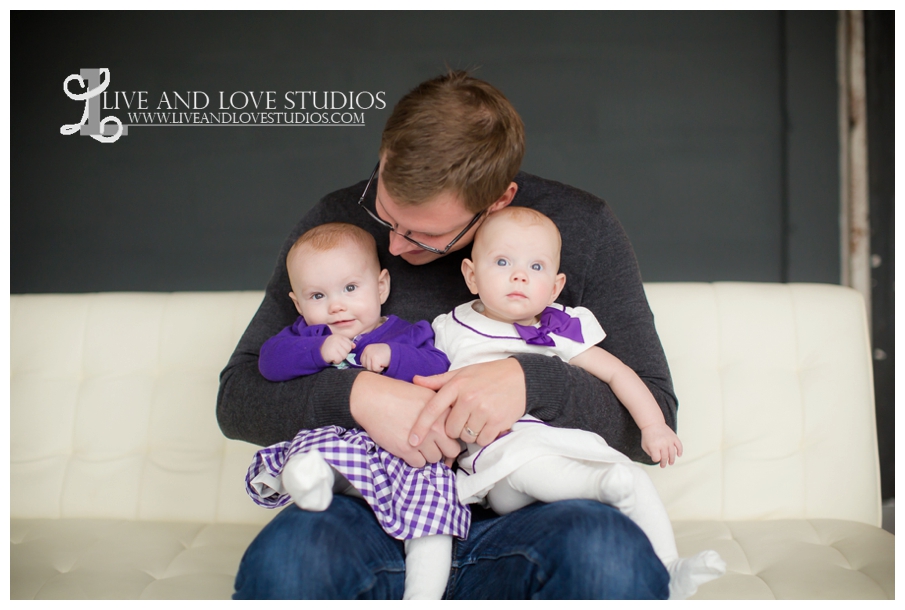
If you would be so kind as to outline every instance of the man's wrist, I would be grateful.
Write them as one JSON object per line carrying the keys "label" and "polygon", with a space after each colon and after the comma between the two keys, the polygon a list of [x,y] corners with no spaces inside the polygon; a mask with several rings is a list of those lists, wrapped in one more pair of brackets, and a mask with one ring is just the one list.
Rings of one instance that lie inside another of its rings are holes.
{"label": "man's wrist", "polygon": [[525,384],[526,414],[531,414],[543,420],[551,420],[563,411],[563,398],[566,393],[563,386],[564,381],[568,377],[562,374],[561,367],[564,363],[548,356],[539,354],[517,354],[509,358],[518,362],[522,370]]}
{"label": "man's wrist", "polygon": [[360,428],[367,430],[367,425],[372,424],[368,417],[372,410],[376,397],[392,394],[394,384],[404,383],[385,375],[362,369],[355,369],[358,373],[351,387],[349,398],[349,410],[352,417]]}
{"label": "man's wrist", "polygon": [[315,401],[316,406],[309,416],[307,427],[315,428],[332,425],[348,428],[355,428],[357,423],[351,414],[351,395],[354,385],[361,371],[353,368],[339,369],[328,365],[325,369],[313,376],[314,384],[309,391],[307,401]]}
{"label": "man's wrist", "polygon": [[366,414],[367,396],[372,395],[375,387],[374,379],[379,376],[367,370],[360,370],[351,387],[351,391],[349,397],[349,408],[350,414],[355,421],[361,426],[362,417]]}

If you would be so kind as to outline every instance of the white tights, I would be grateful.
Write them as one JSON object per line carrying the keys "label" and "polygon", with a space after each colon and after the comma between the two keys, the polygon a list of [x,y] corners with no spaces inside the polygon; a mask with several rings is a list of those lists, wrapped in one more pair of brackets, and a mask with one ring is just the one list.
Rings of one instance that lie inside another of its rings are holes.
{"label": "white tights", "polygon": [[[544,456],[530,460],[494,486],[486,496],[490,507],[500,515],[507,514],[536,501],[549,502],[572,499],[589,499],[612,505],[638,525],[650,540],[655,552],[670,574],[670,599],[684,599],[695,593],[699,585],[725,574],[725,563],[715,551],[705,551],[689,558],[679,558],[670,521],[653,483],[644,471],[634,464],[618,462],[612,463],[588,462],[557,456]],[[361,496],[325,462],[320,453],[313,451],[292,456],[284,466],[281,477],[282,486],[300,508],[315,511],[326,510],[335,492]],[[452,538],[446,534],[405,540],[406,568],[404,599],[441,599],[446,588],[451,562]]]}
{"label": "white tights", "polygon": [[589,462],[558,456],[542,456],[527,462],[493,487],[486,496],[490,507],[499,514],[506,514],[536,501],[551,502],[570,499],[590,499],[612,505],[638,525],[651,542],[655,552],[670,574],[670,599],[684,599],[695,593],[699,585],[725,574],[725,563],[715,551],[705,551],[689,558],[679,558],[672,527],[664,506],[650,478],[638,465],[620,462],[612,463]]}

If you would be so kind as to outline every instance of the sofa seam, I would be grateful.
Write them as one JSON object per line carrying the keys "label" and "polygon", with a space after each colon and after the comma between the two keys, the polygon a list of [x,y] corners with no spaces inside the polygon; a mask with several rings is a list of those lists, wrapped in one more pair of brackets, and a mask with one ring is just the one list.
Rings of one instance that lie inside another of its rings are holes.
{"label": "sofa seam", "polygon": [[711,292],[715,309],[716,329],[716,341],[718,360],[717,364],[718,370],[720,405],[720,507],[720,519],[725,519],[726,513],[726,411],[727,400],[725,394],[724,374],[723,370],[724,358],[722,347],[723,329],[723,323],[720,313],[720,302],[717,284],[710,284]]}
{"label": "sofa seam", "polygon": [[[227,438],[221,434],[221,440],[220,453],[221,457],[217,474],[216,493],[213,518],[215,523],[220,523],[222,518],[221,509],[221,500],[224,489],[224,471],[227,458],[228,448]],[[236,325],[238,305],[242,293],[238,292],[233,294],[231,311],[230,312],[230,329],[234,329]],[[220,390],[219,375],[218,377],[218,395]]]}
{"label": "sofa seam", "polygon": [[[732,535],[732,538],[736,543],[743,556],[750,571],[750,575],[761,581],[770,592],[774,600],[778,599],[775,592],[768,582],[761,577],[761,572],[755,572],[753,568],[751,560],[744,545],[740,544],[735,532],[732,528],[731,522],[724,522]],[[728,566],[727,567],[727,574],[729,573]]]}
{"label": "sofa seam", "polygon": [[807,482],[807,458],[805,454],[807,442],[807,435],[808,413],[804,398],[805,394],[802,381],[802,374],[800,331],[798,323],[798,299],[796,299],[796,290],[792,284],[786,284],[792,311],[792,321],[794,344],[794,356],[796,383],[799,395],[799,401],[801,412],[801,433],[798,454],[801,466],[800,485],[801,491],[802,513],[806,517],[810,514],[809,489]]}
{"label": "sofa seam", "polygon": [[64,469],[61,479],[61,487],[58,502],[58,510],[59,518],[65,518],[63,505],[64,501],[67,478],[76,455],[76,432],[78,425],[78,414],[80,410],[81,402],[86,376],[85,364],[86,354],[86,338],[88,334],[88,323],[91,312],[94,307],[94,299],[87,294],[84,298],[87,304],[85,308],[80,345],[79,370],[79,380],[73,408],[72,428],[70,438],[70,445],[69,456],[66,460]]}
{"label": "sofa seam", "polygon": [[155,400],[159,390],[161,366],[162,338],[163,321],[173,293],[166,293],[163,298],[164,302],[158,319],[157,340],[157,348],[154,381],[149,399],[149,405],[145,433],[144,454],[138,479],[138,487],[133,520],[141,520],[142,504],[144,493],[144,487],[148,465],[151,460],[151,432]]}

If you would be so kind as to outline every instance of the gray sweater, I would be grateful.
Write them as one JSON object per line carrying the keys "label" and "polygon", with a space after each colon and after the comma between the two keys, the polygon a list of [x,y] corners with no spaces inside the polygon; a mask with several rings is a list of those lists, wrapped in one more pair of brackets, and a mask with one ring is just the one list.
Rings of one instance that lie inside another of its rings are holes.
{"label": "gray sweater", "polygon": [[[350,428],[357,426],[350,413],[349,399],[354,379],[361,370],[329,368],[317,374],[282,382],[269,382],[260,375],[257,360],[262,343],[295,321],[298,315],[288,295],[291,289],[284,261],[289,248],[304,231],[326,222],[343,221],[361,226],[375,237],[382,266],[390,271],[392,291],[382,311],[412,322],[432,319],[473,298],[460,272],[462,258],[470,257],[471,245],[423,266],[414,266],[388,253],[388,230],[378,225],[356,204],[365,186],[364,182],[326,196],[293,229],[283,246],[262,303],[221,375],[217,407],[218,422],[224,435],[263,446],[292,439],[299,430],[334,425]],[[574,188],[521,172],[517,176],[518,191],[512,204],[534,208],[550,217],[562,233],[561,271],[568,278],[558,301],[566,306],[585,306],[595,314],[608,336],[600,345],[632,368],[650,388],[671,428],[676,429],[677,402],[666,360],[647,301],[633,250],[618,220],[603,200]],[[640,446],[640,430],[606,384],[581,369],[554,358],[538,355],[517,355],[526,378],[527,412],[555,426],[582,429],[600,434],[611,446],[639,462],[652,463]],[[370,188],[369,198],[373,199],[376,188]]]}

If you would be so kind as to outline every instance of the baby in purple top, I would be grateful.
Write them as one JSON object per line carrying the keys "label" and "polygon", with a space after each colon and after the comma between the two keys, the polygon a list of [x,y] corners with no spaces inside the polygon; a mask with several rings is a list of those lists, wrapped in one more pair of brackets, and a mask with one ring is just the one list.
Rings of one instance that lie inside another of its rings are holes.
{"label": "baby in purple top", "polygon": [[329,223],[308,231],[297,240],[287,255],[287,267],[293,289],[289,296],[300,315],[298,320],[261,345],[258,369],[267,380],[282,381],[316,373],[330,366],[362,368],[408,382],[416,375],[430,375],[446,372],[450,364],[444,353],[434,347],[432,326],[426,321],[411,324],[394,316],[381,317],[381,306],[389,296],[390,280],[388,270],[380,269],[373,237],[362,229],[346,223]]}
{"label": "baby in purple top", "polygon": [[[246,477],[246,490],[256,503],[273,509],[293,502],[304,510],[323,511],[330,505],[334,492],[362,497],[373,510],[380,525],[390,535],[406,542],[405,598],[440,599],[446,587],[451,560],[451,536],[466,537],[470,526],[470,510],[458,501],[454,473],[442,462],[415,469],[377,445],[363,430],[328,427],[300,431],[292,441],[279,443],[258,451]],[[330,366],[361,368],[410,382],[415,375],[429,376],[445,372],[450,365],[446,355],[434,346],[431,325],[424,320],[413,325],[394,316],[383,317],[380,310],[390,291],[389,271],[380,269],[374,238],[364,230],[347,223],[327,223],[304,233],[289,250],[286,263],[292,289],[289,296],[300,315],[296,321],[263,344],[259,355],[259,369],[266,379],[277,382],[314,374]]]}

